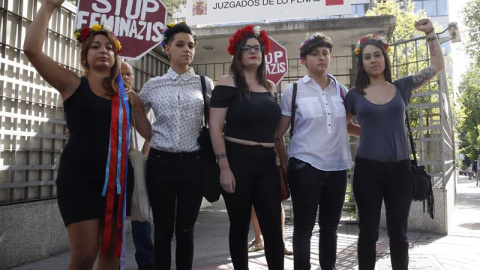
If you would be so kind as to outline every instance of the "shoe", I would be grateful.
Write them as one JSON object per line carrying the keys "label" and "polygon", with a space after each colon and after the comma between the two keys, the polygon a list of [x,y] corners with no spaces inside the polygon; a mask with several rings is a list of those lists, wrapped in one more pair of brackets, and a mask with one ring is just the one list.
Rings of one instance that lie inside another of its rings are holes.
{"label": "shoe", "polygon": [[293,251],[288,249],[286,246],[284,249],[284,255],[293,255]]}
{"label": "shoe", "polygon": [[137,269],[142,270],[154,270],[154,266],[153,265],[149,265],[147,266],[140,267]]}
{"label": "shoe", "polygon": [[261,250],[264,250],[264,244],[262,240],[262,242],[258,242],[252,241],[252,242],[248,247],[248,252],[253,252]]}

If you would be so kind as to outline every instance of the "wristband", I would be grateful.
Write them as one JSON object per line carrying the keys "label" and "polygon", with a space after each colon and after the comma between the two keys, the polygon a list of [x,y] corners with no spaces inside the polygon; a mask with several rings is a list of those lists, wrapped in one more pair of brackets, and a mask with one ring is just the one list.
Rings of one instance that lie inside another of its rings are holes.
{"label": "wristband", "polygon": [[430,37],[426,38],[427,43],[428,42],[433,41],[437,39],[437,36],[432,36],[434,37]]}
{"label": "wristband", "polygon": [[226,153],[222,153],[218,154],[215,154],[215,159],[216,157],[217,162],[221,159],[227,157]]}
{"label": "wristband", "polygon": [[434,28],[432,28],[432,29],[426,32],[425,31],[425,35],[427,35],[433,32],[434,32]]}

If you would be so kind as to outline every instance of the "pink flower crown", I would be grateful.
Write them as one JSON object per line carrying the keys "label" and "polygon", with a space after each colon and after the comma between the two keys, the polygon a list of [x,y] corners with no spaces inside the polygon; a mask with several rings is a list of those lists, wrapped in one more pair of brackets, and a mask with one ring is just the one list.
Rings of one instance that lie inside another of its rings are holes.
{"label": "pink flower crown", "polygon": [[96,32],[104,32],[110,34],[116,42],[117,47],[120,54],[122,46],[120,42],[117,38],[116,38],[111,29],[108,25],[103,25],[96,24],[89,27],[85,27],[77,29],[74,32],[74,38],[80,43],[84,42],[89,37],[91,33]]}
{"label": "pink flower crown", "polygon": [[229,40],[228,53],[233,56],[236,52],[238,44],[248,35],[252,35],[252,34],[256,36],[260,42],[261,46],[263,46],[265,55],[266,54],[268,54],[270,50],[270,42],[268,37],[265,31],[264,30],[260,30],[259,26],[254,27],[253,25],[248,25],[244,27],[237,30],[234,34]]}
{"label": "pink flower crown", "polygon": [[361,51],[361,46],[368,40],[374,40],[379,41],[383,44],[387,54],[390,53],[390,47],[384,36],[382,36],[375,34],[369,34],[364,37],[363,37],[357,42],[356,47],[354,51],[354,54],[359,55]]}
{"label": "pink flower crown", "polygon": [[302,48],[308,43],[316,38],[318,38],[322,39],[327,43],[329,43],[333,48],[333,43],[331,39],[329,37],[324,34],[320,32],[316,32],[318,33],[315,33],[306,38],[300,45],[299,47],[299,51],[302,51]]}

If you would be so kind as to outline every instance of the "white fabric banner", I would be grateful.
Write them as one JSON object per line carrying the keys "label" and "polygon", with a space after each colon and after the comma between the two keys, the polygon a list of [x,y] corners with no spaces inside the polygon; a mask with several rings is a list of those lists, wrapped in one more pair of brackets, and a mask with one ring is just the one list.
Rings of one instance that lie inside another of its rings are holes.
{"label": "white fabric banner", "polygon": [[186,21],[189,25],[218,24],[223,24],[237,22],[247,22],[263,20],[272,20],[319,17],[350,14],[351,12],[350,0],[225,0],[187,0]]}

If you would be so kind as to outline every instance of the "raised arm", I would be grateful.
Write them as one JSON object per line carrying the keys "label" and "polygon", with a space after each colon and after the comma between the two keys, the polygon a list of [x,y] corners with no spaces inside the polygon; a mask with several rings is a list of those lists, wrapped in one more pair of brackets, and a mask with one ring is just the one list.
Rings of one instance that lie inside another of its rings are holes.
{"label": "raised arm", "polygon": [[26,34],[23,48],[25,54],[41,76],[53,87],[59,91],[63,99],[66,100],[76,89],[80,83],[80,78],[72,72],[62,67],[42,51],[42,47],[44,43],[49,21],[54,11],[61,6],[64,0],[44,0],[42,5],[28,29]]}
{"label": "raised arm", "polygon": [[445,68],[443,53],[441,49],[439,41],[434,29],[432,22],[428,19],[423,19],[415,22],[415,27],[417,30],[425,33],[428,47],[429,48],[431,61],[429,66],[421,70],[417,73],[413,75],[413,90],[416,90],[428,83],[429,81]]}

